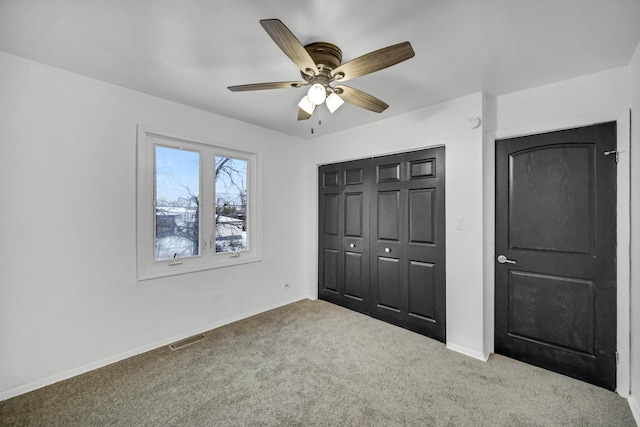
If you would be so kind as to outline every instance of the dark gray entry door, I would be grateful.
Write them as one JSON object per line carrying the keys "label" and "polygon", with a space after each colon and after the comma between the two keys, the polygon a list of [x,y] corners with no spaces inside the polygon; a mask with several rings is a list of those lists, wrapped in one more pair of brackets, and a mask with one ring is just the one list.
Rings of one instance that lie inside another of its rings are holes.
{"label": "dark gray entry door", "polygon": [[508,356],[613,390],[616,383],[616,155],[616,123],[607,123],[581,128],[496,141],[496,220],[495,351]]}

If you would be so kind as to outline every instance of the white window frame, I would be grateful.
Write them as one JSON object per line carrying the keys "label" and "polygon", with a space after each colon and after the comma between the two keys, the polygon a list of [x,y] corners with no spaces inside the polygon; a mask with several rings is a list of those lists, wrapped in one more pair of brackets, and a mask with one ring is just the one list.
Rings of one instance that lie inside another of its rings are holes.
{"label": "white window frame", "polygon": [[[144,280],[261,261],[262,259],[260,190],[259,186],[260,162],[259,154],[224,147],[138,126],[137,146],[137,280]],[[200,153],[200,231],[200,253],[196,256],[170,260],[155,261],[155,149],[157,145],[172,148],[182,148]],[[215,175],[215,156],[230,157],[247,161],[247,250],[234,252],[215,252]]]}

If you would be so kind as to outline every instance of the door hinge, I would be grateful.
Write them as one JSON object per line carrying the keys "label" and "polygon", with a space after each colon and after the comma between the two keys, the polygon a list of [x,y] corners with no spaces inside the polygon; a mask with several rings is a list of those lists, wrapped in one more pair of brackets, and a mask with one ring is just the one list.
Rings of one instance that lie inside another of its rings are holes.
{"label": "door hinge", "polygon": [[620,152],[617,150],[613,150],[611,151],[605,151],[604,154],[605,156],[609,156],[610,155],[615,154],[615,160],[617,164],[619,162],[619,158]]}
{"label": "door hinge", "polygon": [[615,354],[616,365],[620,364],[620,356],[618,351],[616,351]]}

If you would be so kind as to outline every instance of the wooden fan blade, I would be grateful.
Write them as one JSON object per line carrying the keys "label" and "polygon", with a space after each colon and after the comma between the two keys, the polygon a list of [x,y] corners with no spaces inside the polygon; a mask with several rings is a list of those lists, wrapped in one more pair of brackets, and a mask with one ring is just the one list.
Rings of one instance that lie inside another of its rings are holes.
{"label": "wooden fan blade", "polygon": [[278,46],[303,73],[309,75],[313,75],[317,74],[318,70],[317,66],[305,48],[287,27],[279,19],[268,19],[264,20],[260,20],[260,23],[269,35]]}
{"label": "wooden fan blade", "polygon": [[[301,109],[299,109],[298,114],[298,120],[306,120],[310,118],[311,118],[312,114],[308,114],[305,110]],[[315,112],[315,108],[314,106],[314,110]]]}
{"label": "wooden fan blade", "polygon": [[409,42],[404,42],[374,51],[354,59],[338,67],[331,72],[332,76],[338,81],[345,81],[371,73],[394,65],[412,58],[415,54]]}
{"label": "wooden fan blade", "polygon": [[385,102],[365,92],[343,85],[336,85],[334,88],[338,94],[344,101],[356,106],[375,112],[380,113],[384,111],[389,106]]}
{"label": "wooden fan blade", "polygon": [[292,81],[287,81],[285,82],[274,82],[262,83],[239,85],[233,86],[229,86],[228,89],[233,92],[249,91],[260,90],[272,89],[291,88],[297,88],[302,86],[307,83],[302,82]]}

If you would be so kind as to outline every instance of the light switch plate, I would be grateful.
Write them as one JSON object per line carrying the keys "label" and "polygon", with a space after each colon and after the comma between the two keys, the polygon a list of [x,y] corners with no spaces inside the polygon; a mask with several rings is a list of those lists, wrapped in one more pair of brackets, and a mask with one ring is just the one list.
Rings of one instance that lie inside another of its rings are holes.
{"label": "light switch plate", "polygon": [[453,229],[456,230],[463,230],[463,218],[461,217],[453,217]]}

